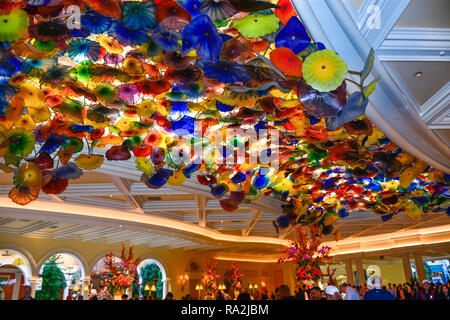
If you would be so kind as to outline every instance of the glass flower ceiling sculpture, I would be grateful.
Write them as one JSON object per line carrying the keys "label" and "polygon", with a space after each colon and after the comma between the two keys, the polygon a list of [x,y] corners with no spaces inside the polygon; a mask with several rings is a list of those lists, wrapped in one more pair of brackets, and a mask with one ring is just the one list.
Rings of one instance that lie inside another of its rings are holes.
{"label": "glass flower ceiling sculpture", "polygon": [[[24,205],[36,199],[40,193],[57,194],[63,193],[71,180],[78,179],[84,172],[97,169],[106,161],[134,160],[145,184],[156,189],[168,184],[179,185],[191,177],[211,189],[211,193],[230,212],[264,194],[284,201],[283,214],[273,223],[277,231],[292,223],[319,224],[323,233],[330,233],[336,219],[359,209],[372,210],[385,221],[400,212],[406,212],[412,219],[420,219],[421,211],[448,209],[448,176],[399,149],[364,116],[370,94],[375,90],[376,82],[365,83],[373,64],[373,51],[362,72],[349,71],[346,64],[338,54],[312,39],[288,1],[227,0],[133,1],[103,0],[30,0],[26,1],[0,1],[0,142],[1,170],[14,175],[14,185],[9,194],[12,201]],[[231,129],[242,129],[268,132],[268,145],[240,134],[220,140],[217,135]],[[225,161],[243,149],[244,160],[265,153],[269,158],[278,157],[277,167],[259,160],[253,163]],[[361,91],[348,96],[346,89],[346,77],[349,72],[360,76]],[[192,147],[215,152],[195,154]]]}

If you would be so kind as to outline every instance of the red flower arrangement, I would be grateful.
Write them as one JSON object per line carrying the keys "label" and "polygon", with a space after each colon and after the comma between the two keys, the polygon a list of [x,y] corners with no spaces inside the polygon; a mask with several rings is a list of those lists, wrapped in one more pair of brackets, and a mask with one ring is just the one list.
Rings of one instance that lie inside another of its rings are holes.
{"label": "red flower arrangement", "polygon": [[224,277],[225,275],[225,283],[228,289],[236,290],[241,288],[241,280],[244,276],[240,271],[239,266],[237,263],[233,262],[231,264],[231,268],[226,271]]}
{"label": "red flower arrangement", "polygon": [[330,286],[337,286],[337,282],[335,278],[334,277],[335,271],[336,273],[336,268],[331,269],[329,265],[327,263],[327,273],[323,276],[328,278],[327,284]]}
{"label": "red flower arrangement", "polygon": [[219,279],[220,275],[216,273],[217,265],[217,261],[213,259],[211,261],[207,261],[203,269],[206,274],[205,278],[206,280],[206,284],[207,290],[212,291],[216,290],[218,288],[217,283],[217,279]]}
{"label": "red flower arrangement", "polygon": [[322,237],[318,225],[311,225],[309,228],[309,238],[305,231],[303,230],[301,225],[297,225],[292,241],[292,245],[286,248],[282,248],[282,253],[288,256],[279,258],[278,263],[290,261],[296,263],[296,280],[304,283],[311,287],[313,283],[318,281],[323,276],[319,264],[332,259],[329,255],[330,247],[324,246],[319,249],[319,247],[322,241]]}
{"label": "red flower arrangement", "polygon": [[129,249],[128,256],[129,257],[125,257],[125,247],[126,246],[122,245],[121,260],[120,262],[116,261],[114,253],[108,253],[105,258],[105,262],[107,271],[103,272],[100,274],[102,281],[102,286],[107,286],[112,295],[116,291],[126,290],[128,288],[138,279],[137,268],[139,262],[139,258],[133,261],[133,249],[132,245]]}

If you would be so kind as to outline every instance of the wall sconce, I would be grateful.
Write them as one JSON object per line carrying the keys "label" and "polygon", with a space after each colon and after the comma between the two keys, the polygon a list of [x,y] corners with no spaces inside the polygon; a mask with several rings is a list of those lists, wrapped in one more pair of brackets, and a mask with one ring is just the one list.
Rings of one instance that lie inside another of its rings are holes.
{"label": "wall sconce", "polygon": [[150,291],[150,288],[147,282],[144,288],[144,291]]}
{"label": "wall sconce", "polygon": [[83,291],[89,291],[90,287],[87,282],[86,282],[84,286]]}
{"label": "wall sconce", "polygon": [[154,283],[153,283],[151,287],[151,291],[154,292],[156,292],[156,287]]}
{"label": "wall sconce", "polygon": [[185,276],[181,275],[179,281],[180,281],[181,291],[184,291],[184,288],[189,279],[189,275],[187,274],[183,275]]}
{"label": "wall sconce", "polygon": [[76,284],[73,289],[73,292],[78,292],[79,290],[78,284]]}

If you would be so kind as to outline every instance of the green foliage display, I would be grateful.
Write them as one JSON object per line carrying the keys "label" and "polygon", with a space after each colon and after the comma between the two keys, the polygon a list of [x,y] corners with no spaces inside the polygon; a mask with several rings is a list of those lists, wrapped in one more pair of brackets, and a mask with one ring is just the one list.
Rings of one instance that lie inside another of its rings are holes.
{"label": "green foliage display", "polygon": [[[155,298],[161,301],[163,293],[163,287],[162,276],[160,268],[156,264],[152,263],[148,263],[141,269],[140,273],[140,277],[142,280],[140,290],[141,296],[147,296],[152,295],[157,297]],[[148,282],[150,289],[155,279],[156,292],[145,291],[145,286]]]}
{"label": "green foliage display", "polygon": [[64,274],[60,269],[57,262],[56,263],[57,258],[53,257],[50,260],[44,263],[44,267],[41,275],[39,276],[43,279],[41,291],[36,291],[36,300],[57,300],[61,297],[62,293],[62,289],[67,286]]}

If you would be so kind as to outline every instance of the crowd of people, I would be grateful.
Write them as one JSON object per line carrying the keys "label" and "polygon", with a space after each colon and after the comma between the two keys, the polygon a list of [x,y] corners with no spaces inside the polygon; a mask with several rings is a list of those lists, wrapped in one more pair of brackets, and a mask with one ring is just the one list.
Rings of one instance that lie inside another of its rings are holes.
{"label": "crowd of people", "polygon": [[[270,296],[264,287],[262,291],[254,290],[249,292],[245,291],[240,292],[236,295],[232,292],[228,293],[223,290],[215,292],[207,292],[203,300],[450,300],[449,290],[450,288],[450,281],[444,284],[440,283],[435,283],[425,280],[420,284],[416,282],[414,283],[394,284],[388,283],[386,287],[382,282],[380,276],[374,276],[369,283],[359,287],[345,283],[341,283],[340,287],[329,285],[322,289],[316,286],[308,289],[305,284],[301,289],[293,291],[293,295],[288,285],[283,284],[276,289]],[[98,293],[94,288],[89,295],[89,300],[112,300],[113,296],[103,289]],[[19,300],[35,300],[31,295],[31,286],[25,285],[23,292],[23,297]],[[70,292],[66,300],[83,300],[83,297],[74,295]],[[133,299],[152,300],[156,300],[155,296],[150,295],[142,298],[136,297]],[[170,291],[166,296],[164,300],[175,300],[174,296]],[[198,300],[189,294],[188,294],[180,300]],[[129,296],[124,294],[121,300],[129,300]]]}
{"label": "crowd of people", "polygon": [[387,286],[383,285],[380,277],[376,276],[371,279],[371,284],[365,284],[360,287],[350,285],[346,283],[342,283],[339,287],[330,285],[323,290],[319,287],[314,287],[308,290],[305,285],[301,290],[296,290],[294,295],[290,297],[289,287],[283,285],[276,289],[272,299],[277,300],[293,299],[302,300],[450,300],[449,290],[450,288],[450,280],[445,284],[439,283],[435,284],[425,279],[421,284],[417,283],[392,284],[388,282]]}

